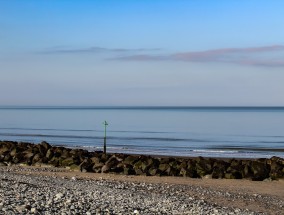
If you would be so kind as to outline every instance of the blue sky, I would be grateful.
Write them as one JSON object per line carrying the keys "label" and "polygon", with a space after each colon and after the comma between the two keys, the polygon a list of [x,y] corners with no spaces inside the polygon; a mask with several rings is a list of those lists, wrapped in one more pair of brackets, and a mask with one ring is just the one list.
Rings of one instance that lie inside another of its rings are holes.
{"label": "blue sky", "polygon": [[284,12],[284,1],[245,0],[235,1],[145,0],[129,1],[61,0],[57,1],[43,0],[0,0],[0,105],[166,105],[189,106],[236,106],[265,106],[284,105]]}

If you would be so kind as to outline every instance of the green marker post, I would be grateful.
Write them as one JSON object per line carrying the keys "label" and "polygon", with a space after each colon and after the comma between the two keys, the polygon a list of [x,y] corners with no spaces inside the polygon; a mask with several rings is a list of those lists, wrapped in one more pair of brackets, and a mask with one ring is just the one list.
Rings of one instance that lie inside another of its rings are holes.
{"label": "green marker post", "polygon": [[105,127],[104,128],[104,153],[106,156],[106,128],[108,124],[105,120],[103,123]]}

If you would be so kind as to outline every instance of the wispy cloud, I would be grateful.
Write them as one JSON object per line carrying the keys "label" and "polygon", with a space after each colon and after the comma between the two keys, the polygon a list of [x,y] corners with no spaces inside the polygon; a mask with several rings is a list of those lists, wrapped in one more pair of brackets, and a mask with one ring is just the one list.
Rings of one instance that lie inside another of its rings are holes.
{"label": "wispy cloud", "polygon": [[216,49],[203,51],[193,52],[181,52],[175,53],[168,55],[129,55],[121,57],[113,58],[115,60],[122,60],[129,61],[133,60],[140,61],[145,61],[168,60],[176,61],[197,62],[216,62],[231,63],[245,65],[259,66],[276,67],[280,67],[284,66],[284,60],[274,59],[269,59],[268,56],[264,57],[260,57],[259,54],[268,54],[274,52],[278,52],[283,57],[280,59],[284,59],[284,45],[275,45],[273,46],[254,47],[244,48],[238,48]]}
{"label": "wispy cloud", "polygon": [[161,50],[157,48],[153,49],[146,49],[142,48],[136,49],[118,48],[108,48],[93,46],[95,47],[81,48],[66,48],[58,47],[60,48],[55,48],[44,50],[38,53],[45,54],[77,54],[88,53],[92,54],[101,53],[126,53],[131,52],[135,53],[140,52],[154,51],[158,51]]}
{"label": "wispy cloud", "polygon": [[247,65],[257,66],[272,67],[284,67],[284,60],[246,60],[248,61],[244,61],[240,62],[240,64]]}
{"label": "wispy cloud", "polygon": [[159,56],[143,54],[139,54],[141,55],[134,55],[126,56],[111,58],[108,60],[120,60],[125,61],[123,60],[128,61],[128,60],[131,61],[149,61],[164,60],[168,57],[164,56]]}

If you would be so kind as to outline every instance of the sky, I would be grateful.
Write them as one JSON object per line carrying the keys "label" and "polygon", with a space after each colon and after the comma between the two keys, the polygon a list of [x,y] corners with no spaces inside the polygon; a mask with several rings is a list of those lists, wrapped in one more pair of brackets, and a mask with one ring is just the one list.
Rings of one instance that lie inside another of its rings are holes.
{"label": "sky", "polygon": [[278,0],[218,0],[214,1],[208,0],[99,0],[0,0],[0,106],[7,106],[159,106],[284,106],[284,1]]}

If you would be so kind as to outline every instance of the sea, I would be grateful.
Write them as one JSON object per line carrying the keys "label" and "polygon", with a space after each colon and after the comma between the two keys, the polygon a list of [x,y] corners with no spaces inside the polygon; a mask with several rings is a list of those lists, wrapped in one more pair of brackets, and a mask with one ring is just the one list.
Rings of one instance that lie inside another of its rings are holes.
{"label": "sea", "polygon": [[[103,147],[104,137],[106,131],[107,152],[153,155],[186,156],[194,157],[199,156],[209,157],[244,158],[269,158],[273,156],[284,157],[284,107],[0,107],[0,140],[6,140],[37,143],[45,140],[52,145],[86,149],[90,151],[101,151]],[[108,125],[104,124],[105,120]]]}

